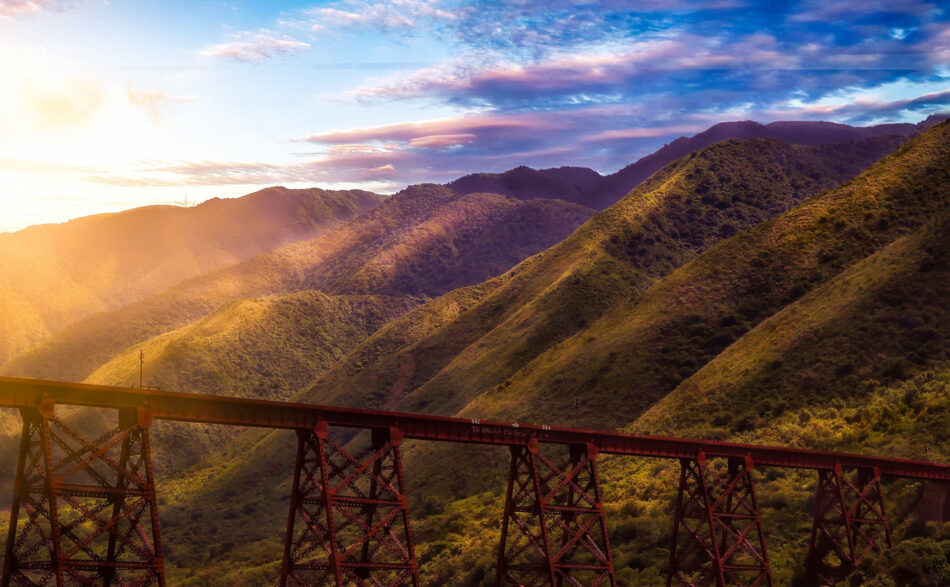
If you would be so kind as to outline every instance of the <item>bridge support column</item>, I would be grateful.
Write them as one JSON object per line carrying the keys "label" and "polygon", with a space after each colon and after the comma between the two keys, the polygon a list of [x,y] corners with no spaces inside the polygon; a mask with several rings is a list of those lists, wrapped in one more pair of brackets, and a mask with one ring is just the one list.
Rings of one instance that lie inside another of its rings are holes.
{"label": "bridge support column", "polygon": [[593,445],[571,445],[567,461],[559,466],[539,452],[536,439],[531,439],[527,445],[510,447],[511,459],[504,517],[499,551],[496,584],[539,585],[615,585],[614,573],[595,461],[598,449]]}
{"label": "bridge support column", "polygon": [[94,440],[89,440],[55,416],[53,403],[45,402],[37,408],[22,408],[23,427],[2,579],[2,585],[19,584],[38,585],[103,584],[165,585],[165,580],[153,473],[151,465],[148,431],[151,415],[144,409],[120,409],[118,426]]}
{"label": "bridge support column", "polygon": [[681,459],[681,469],[667,580],[668,585],[773,585],[766,547],[751,471],[753,466],[751,458],[729,458],[725,471],[713,468],[701,451],[695,459]]}
{"label": "bridge support column", "polygon": [[285,543],[280,585],[360,585],[415,586],[419,584],[411,532],[400,451],[402,433],[396,428],[374,428],[369,446],[353,455],[327,435],[327,424],[321,421],[313,430],[298,430],[298,449]]}
{"label": "bridge support column", "polygon": [[871,551],[892,546],[889,524],[883,499],[880,468],[861,468],[848,473],[838,464],[831,470],[820,470],[813,512],[813,525],[807,562],[807,575],[813,584],[830,585],[849,576]]}

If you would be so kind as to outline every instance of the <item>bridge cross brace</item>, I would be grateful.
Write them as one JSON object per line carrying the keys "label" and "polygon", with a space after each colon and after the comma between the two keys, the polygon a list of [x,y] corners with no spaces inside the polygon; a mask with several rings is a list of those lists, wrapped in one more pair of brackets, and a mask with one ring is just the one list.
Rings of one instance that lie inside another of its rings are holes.
{"label": "bridge cross brace", "polygon": [[614,571],[596,466],[597,449],[593,444],[571,445],[566,463],[560,464],[540,453],[536,439],[532,438],[526,445],[510,445],[511,457],[496,575],[496,584],[576,586],[585,585],[615,585]]}
{"label": "bridge cross brace", "polygon": [[36,585],[97,584],[165,585],[165,577],[148,431],[152,415],[143,408],[120,408],[118,425],[92,441],[57,416],[53,402],[45,401],[38,406],[21,408],[23,424],[1,585],[19,584]]}
{"label": "bridge cross brace", "polygon": [[678,497],[674,515],[674,524],[667,577],[667,586],[676,585],[772,585],[771,572],[752,474],[752,458],[728,458],[725,470],[708,461],[704,453],[699,452],[695,459],[681,459]]}
{"label": "bridge cross brace", "polygon": [[839,463],[832,468],[818,470],[818,482],[813,511],[813,525],[808,556],[806,560],[806,573],[813,584],[832,585],[850,575],[870,552],[893,545],[883,497],[880,468],[874,467],[845,471]]}
{"label": "bridge cross brace", "polygon": [[408,511],[400,448],[402,433],[396,428],[373,428],[370,445],[353,453],[328,435],[326,422],[319,422],[312,430],[299,430],[296,462],[280,581],[280,585],[350,585],[417,586],[419,582]]}

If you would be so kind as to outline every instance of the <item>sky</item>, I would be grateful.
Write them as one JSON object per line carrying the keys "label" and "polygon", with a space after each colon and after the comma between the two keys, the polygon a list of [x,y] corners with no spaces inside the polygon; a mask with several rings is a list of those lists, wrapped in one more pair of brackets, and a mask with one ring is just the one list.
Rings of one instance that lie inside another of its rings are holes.
{"label": "sky", "polygon": [[358,188],[391,193],[411,183],[445,182],[470,172],[499,172],[522,164],[540,168],[573,164],[611,173],[679,136],[689,136],[725,120],[825,120],[856,125],[920,121],[929,114],[950,109],[950,2],[894,0],[804,0],[787,2],[739,0],[368,0],[284,1],[0,0],[0,232],[150,204],[190,205],[213,197],[236,197],[268,186]]}

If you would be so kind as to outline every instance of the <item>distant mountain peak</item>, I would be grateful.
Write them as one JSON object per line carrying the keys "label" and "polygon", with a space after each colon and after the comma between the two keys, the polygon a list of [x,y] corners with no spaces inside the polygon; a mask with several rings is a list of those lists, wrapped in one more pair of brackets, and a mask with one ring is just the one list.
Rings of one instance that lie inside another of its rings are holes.
{"label": "distant mountain peak", "polygon": [[885,135],[910,135],[918,131],[918,125],[908,124],[890,124],[865,127],[858,127],[826,121],[780,121],[764,124],[750,120],[720,122],[691,137],[679,137],[655,152],[622,169],[615,173],[604,177],[587,196],[588,205],[598,209],[603,209],[616,202],[630,191],[668,163],[717,142],[728,139],[774,138],[789,144],[800,145],[814,145],[844,142]]}
{"label": "distant mountain peak", "polygon": [[477,173],[464,176],[446,185],[458,194],[479,193],[496,193],[523,200],[536,199],[559,199],[591,207],[587,199],[592,189],[602,178],[600,174],[590,168],[567,166],[539,170],[522,165],[501,173]]}

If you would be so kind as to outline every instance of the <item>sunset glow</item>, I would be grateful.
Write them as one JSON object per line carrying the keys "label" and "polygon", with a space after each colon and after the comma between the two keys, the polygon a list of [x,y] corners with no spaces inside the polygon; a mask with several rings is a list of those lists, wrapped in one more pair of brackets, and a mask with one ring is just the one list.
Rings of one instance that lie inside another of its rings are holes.
{"label": "sunset glow", "polygon": [[730,0],[647,2],[633,12],[625,2],[468,2],[461,0],[166,3],[38,0],[0,0],[0,231],[152,203],[197,202],[215,196],[237,196],[268,185],[340,187],[355,186],[386,192],[424,181],[444,182],[471,171],[499,171],[521,164],[534,166],[581,165],[610,173],[680,135],[691,135],[721,120],[828,120],[853,124],[919,121],[950,103],[950,16],[939,2],[791,2],[778,11],[771,4]]}

